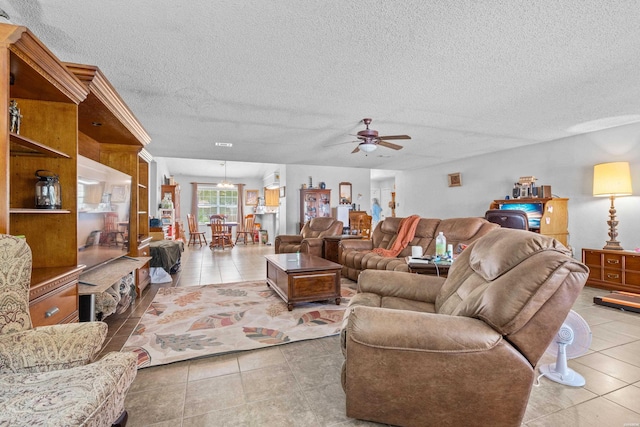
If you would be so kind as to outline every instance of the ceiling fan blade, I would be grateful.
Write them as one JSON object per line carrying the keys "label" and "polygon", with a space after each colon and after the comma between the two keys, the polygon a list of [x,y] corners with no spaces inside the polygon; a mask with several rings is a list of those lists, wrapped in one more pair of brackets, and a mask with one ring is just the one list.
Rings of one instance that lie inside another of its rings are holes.
{"label": "ceiling fan blade", "polygon": [[347,141],[332,143],[324,145],[324,147],[329,147],[333,146],[346,144],[353,143],[359,143],[362,141],[355,140],[353,141]]}
{"label": "ceiling fan blade", "polygon": [[359,152],[360,150],[359,146],[355,146],[357,147],[351,152],[352,154],[355,153]]}
{"label": "ceiling fan blade", "polygon": [[380,140],[378,143],[378,145],[392,149],[397,150],[399,150],[403,148],[403,146],[388,142],[389,141],[384,141]]}
{"label": "ceiling fan blade", "polygon": [[411,137],[407,135],[392,135],[388,136],[379,136],[378,138],[382,140],[383,139],[390,140],[407,139],[411,139]]}

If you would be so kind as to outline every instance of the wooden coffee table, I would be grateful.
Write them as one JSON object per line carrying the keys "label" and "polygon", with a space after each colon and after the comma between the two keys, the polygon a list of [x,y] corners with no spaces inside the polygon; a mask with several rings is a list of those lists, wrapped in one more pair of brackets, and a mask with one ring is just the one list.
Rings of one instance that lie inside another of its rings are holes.
{"label": "wooden coffee table", "polygon": [[312,255],[291,253],[287,254],[264,255],[267,261],[267,284],[286,302],[289,312],[293,309],[294,303],[335,299],[336,305],[340,305],[341,299],[340,286],[342,265]]}

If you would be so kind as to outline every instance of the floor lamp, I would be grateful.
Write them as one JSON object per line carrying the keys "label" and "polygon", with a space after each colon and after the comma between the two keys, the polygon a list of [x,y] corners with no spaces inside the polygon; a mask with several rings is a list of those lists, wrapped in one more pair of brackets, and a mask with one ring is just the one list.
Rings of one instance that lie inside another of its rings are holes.
{"label": "floor lamp", "polygon": [[616,210],[614,206],[614,201],[615,197],[626,196],[632,195],[632,188],[630,170],[628,162],[615,162],[609,163],[598,164],[594,166],[593,191],[593,196],[600,197],[610,197],[611,203],[609,213],[610,220],[606,222],[609,226],[609,234],[610,239],[603,248],[609,250],[622,250],[621,243],[615,239],[618,235],[616,228],[618,224],[616,217]]}

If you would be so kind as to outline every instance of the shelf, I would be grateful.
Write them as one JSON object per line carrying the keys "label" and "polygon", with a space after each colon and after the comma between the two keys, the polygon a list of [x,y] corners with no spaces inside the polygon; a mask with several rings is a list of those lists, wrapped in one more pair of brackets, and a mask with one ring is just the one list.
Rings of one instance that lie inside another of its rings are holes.
{"label": "shelf", "polygon": [[10,213],[13,214],[68,214],[72,212],[70,210],[58,209],[46,209],[24,208],[10,208]]}
{"label": "shelf", "polygon": [[14,133],[10,133],[10,154],[16,156],[41,156],[59,158],[66,158],[70,160],[71,156],[25,137]]}

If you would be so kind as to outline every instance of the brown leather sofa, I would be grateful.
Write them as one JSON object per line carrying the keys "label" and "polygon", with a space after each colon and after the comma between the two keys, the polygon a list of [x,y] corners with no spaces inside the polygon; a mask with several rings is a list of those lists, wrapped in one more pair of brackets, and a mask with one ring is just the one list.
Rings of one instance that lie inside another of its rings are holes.
{"label": "brown leather sofa", "polygon": [[330,217],[317,217],[306,222],[299,235],[278,235],[275,239],[275,254],[286,253],[293,253],[300,252],[321,257],[323,253],[323,236],[339,235],[342,234],[343,226],[343,222]]}
{"label": "brown leather sofa", "polygon": [[491,231],[500,228],[498,224],[493,224],[482,218],[476,217],[443,219],[421,218],[418,224],[414,238],[404,250],[395,258],[383,257],[370,251],[375,248],[382,248],[387,249],[391,247],[396,238],[401,218],[391,217],[380,222],[373,232],[370,240],[344,240],[339,243],[339,261],[342,265],[342,276],[356,281],[361,271],[368,269],[400,271],[409,271],[404,257],[411,255],[411,246],[422,246],[425,254],[435,255],[435,240],[441,230],[445,236],[448,244],[453,244],[454,248],[459,244],[467,245]]}
{"label": "brown leather sofa", "polygon": [[536,365],[555,335],[581,291],[588,276],[588,268],[572,258],[569,251],[554,239],[522,230],[498,229],[479,239],[462,252],[453,264],[447,278],[398,272],[366,270],[360,275],[357,294],[352,298],[346,312],[341,341],[345,359],[341,380],[346,394],[346,412],[349,417],[402,426],[520,426],[534,380]]}

